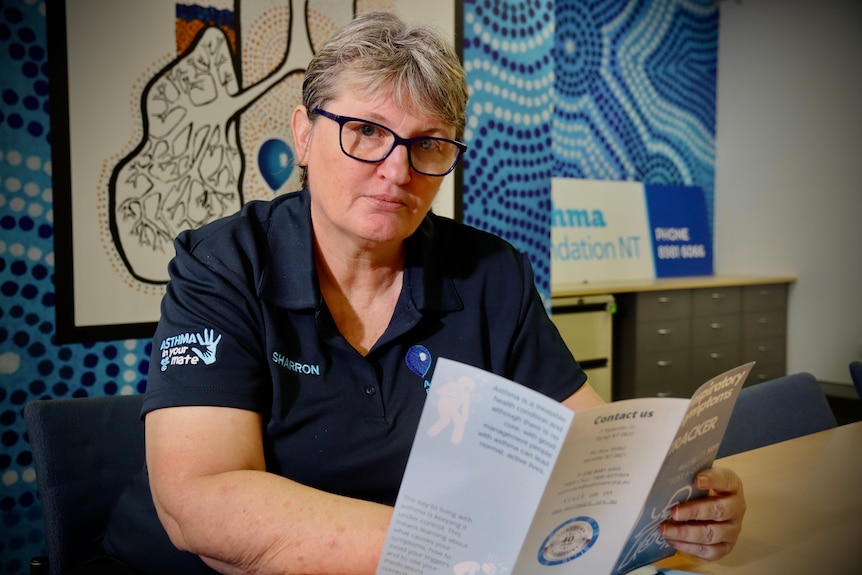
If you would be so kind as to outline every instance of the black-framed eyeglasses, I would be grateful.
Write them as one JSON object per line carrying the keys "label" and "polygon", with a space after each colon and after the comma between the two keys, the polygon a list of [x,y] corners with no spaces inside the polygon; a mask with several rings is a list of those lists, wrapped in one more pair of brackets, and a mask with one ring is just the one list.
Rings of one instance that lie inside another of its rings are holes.
{"label": "black-framed eyeglasses", "polygon": [[465,144],[458,141],[442,138],[427,136],[408,138],[402,138],[386,126],[370,121],[358,118],[333,114],[316,107],[313,112],[338,123],[340,127],[340,146],[344,154],[356,160],[368,163],[379,163],[386,159],[398,145],[404,145],[408,152],[408,160],[412,169],[423,175],[443,177],[452,171],[467,148]]}

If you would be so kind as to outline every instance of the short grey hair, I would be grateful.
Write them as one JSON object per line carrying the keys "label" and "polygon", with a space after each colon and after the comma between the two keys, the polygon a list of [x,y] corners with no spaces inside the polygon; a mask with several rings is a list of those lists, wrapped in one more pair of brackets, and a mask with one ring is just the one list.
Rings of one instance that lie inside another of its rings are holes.
{"label": "short grey hair", "polygon": [[[405,24],[394,12],[373,11],[360,14],[328,40],[314,56],[308,65],[302,87],[302,99],[310,119],[314,120],[313,109],[325,107],[328,102],[339,97],[347,89],[362,95],[381,95],[392,97],[403,110],[427,116],[455,128],[457,139],[462,140],[465,128],[468,91],[465,73],[458,56],[450,42],[438,31],[430,26]],[[306,179],[303,169],[303,186]]]}

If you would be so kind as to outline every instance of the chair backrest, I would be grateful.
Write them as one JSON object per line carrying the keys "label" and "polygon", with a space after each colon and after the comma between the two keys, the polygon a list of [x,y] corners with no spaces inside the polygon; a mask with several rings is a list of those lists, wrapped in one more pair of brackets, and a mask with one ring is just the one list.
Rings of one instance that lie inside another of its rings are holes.
{"label": "chair backrest", "polygon": [[716,457],[722,457],[836,427],[837,421],[823,391],[814,376],[809,373],[796,373],[747,387],[741,390],[733,411],[723,440]]}
{"label": "chair backrest", "polygon": [[44,521],[46,546],[50,575],[59,575],[78,563],[94,550],[95,543],[104,532],[113,505],[130,480],[144,466],[144,427],[140,414],[143,395],[37,400],[27,404],[23,410],[35,466],[37,483]]}
{"label": "chair backrest", "polygon": [[862,361],[852,361],[849,365],[850,375],[851,373],[851,379],[856,390],[858,396],[862,399]]}

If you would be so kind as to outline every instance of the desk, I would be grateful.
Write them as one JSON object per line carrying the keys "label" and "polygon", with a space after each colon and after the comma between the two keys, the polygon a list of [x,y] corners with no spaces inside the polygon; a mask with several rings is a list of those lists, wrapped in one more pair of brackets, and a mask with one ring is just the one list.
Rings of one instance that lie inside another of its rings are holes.
{"label": "desk", "polygon": [[862,572],[862,482],[862,421],[717,460],[715,465],[731,468],[742,478],[748,507],[741,534],[734,551],[720,561],[710,563],[680,553],[656,564],[661,568],[682,570],[707,575],[854,575]]}

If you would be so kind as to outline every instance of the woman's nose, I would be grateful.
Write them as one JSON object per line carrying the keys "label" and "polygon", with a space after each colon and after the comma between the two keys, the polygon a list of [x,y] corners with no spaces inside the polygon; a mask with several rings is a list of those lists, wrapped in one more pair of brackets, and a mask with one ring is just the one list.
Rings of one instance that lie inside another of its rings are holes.
{"label": "woman's nose", "polygon": [[408,150],[406,145],[400,144],[395,147],[381,164],[379,168],[387,178],[391,179],[394,183],[403,184],[409,182],[411,177],[411,170]]}

